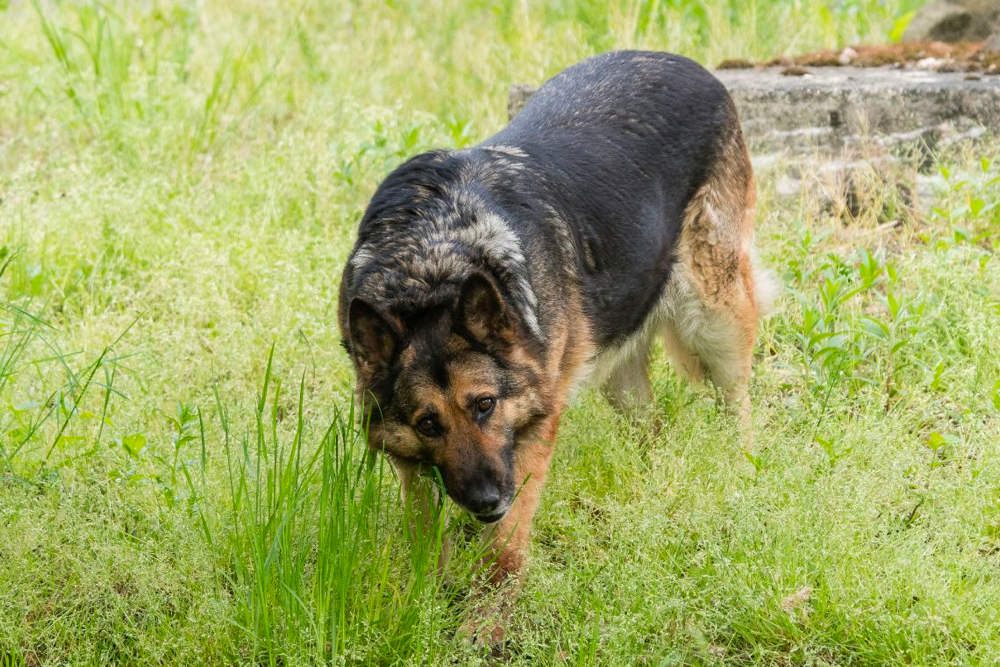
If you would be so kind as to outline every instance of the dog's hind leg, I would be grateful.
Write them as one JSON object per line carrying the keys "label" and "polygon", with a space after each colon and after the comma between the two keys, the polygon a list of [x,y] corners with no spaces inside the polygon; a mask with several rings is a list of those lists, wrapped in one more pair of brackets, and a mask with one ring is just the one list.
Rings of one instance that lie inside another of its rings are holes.
{"label": "dog's hind leg", "polygon": [[734,112],[734,124],[706,181],[688,204],[678,242],[677,260],[664,297],[668,318],[666,346],[678,365],[690,375],[699,376],[703,371],[722,392],[728,405],[737,411],[745,427],[749,427],[750,413],[749,385],[753,347],[759,318],[770,308],[774,287],[769,274],[757,266],[753,244],[753,231],[755,212],[755,188],[750,162]]}
{"label": "dog's hind leg", "polygon": [[727,404],[738,413],[745,426],[749,420],[749,402],[748,387],[751,365],[751,353],[756,327],[755,319],[733,315],[728,306],[706,303],[687,271],[678,271],[668,286],[668,294],[674,317],[664,330],[665,347],[681,374],[698,381],[706,376],[722,391]]}
{"label": "dog's hind leg", "polygon": [[663,328],[662,333],[665,351],[673,363],[677,371],[681,376],[694,381],[700,381],[704,379],[704,369],[698,356],[684,342],[679,331],[672,321],[667,321]]}

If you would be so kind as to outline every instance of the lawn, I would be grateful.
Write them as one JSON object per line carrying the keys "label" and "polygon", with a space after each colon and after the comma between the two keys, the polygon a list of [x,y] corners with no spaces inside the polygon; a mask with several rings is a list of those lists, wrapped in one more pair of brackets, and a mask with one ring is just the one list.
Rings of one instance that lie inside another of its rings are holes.
{"label": "lawn", "polygon": [[[733,418],[717,408],[712,390],[680,381],[658,351],[652,377],[666,427],[658,434],[619,419],[595,390],[578,396],[565,418],[533,540],[531,570],[502,651],[490,656],[455,634],[471,606],[464,595],[478,556],[471,523],[447,505],[428,534],[411,535],[391,469],[366,457],[351,410],[352,376],[335,324],[338,280],[366,200],[394,164],[423,149],[474,144],[504,125],[509,84],[539,81],[589,54],[620,47],[667,49],[713,64],[727,57],[763,58],[861,42],[885,41],[916,2],[909,0],[567,0],[539,3],[492,0],[69,2],[0,0],[0,665],[585,665],[996,665],[1000,658],[1000,141],[984,138],[904,160],[890,179],[874,170],[860,178],[859,206],[844,206],[840,193],[806,174],[804,190],[778,195],[784,164],[759,170],[758,244],[784,286],[776,313],[765,322],[755,355],[753,451],[743,451]],[[446,536],[455,543],[445,577],[432,566]]]}

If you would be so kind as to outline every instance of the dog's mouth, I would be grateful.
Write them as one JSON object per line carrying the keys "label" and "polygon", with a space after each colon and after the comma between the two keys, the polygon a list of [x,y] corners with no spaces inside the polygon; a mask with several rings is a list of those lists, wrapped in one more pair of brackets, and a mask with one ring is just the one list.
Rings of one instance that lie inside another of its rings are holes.
{"label": "dog's mouth", "polygon": [[475,515],[477,520],[485,524],[489,524],[494,523],[502,519],[506,515],[506,511],[494,514],[488,515]]}

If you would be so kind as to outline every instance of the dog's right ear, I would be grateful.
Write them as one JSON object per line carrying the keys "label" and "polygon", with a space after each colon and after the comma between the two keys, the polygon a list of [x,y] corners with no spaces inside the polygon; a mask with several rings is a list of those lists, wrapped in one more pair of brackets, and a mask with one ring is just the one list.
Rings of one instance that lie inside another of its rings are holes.
{"label": "dog's right ear", "polygon": [[465,281],[459,299],[459,306],[461,321],[467,331],[479,342],[496,341],[509,341],[512,329],[512,324],[502,297],[493,282],[482,273],[474,272]]}
{"label": "dog's right ear", "polygon": [[383,315],[363,299],[356,297],[351,301],[348,318],[348,328],[350,335],[350,349],[358,368],[358,372],[361,377],[370,378],[382,371],[388,366],[399,345],[399,335],[389,319]]}

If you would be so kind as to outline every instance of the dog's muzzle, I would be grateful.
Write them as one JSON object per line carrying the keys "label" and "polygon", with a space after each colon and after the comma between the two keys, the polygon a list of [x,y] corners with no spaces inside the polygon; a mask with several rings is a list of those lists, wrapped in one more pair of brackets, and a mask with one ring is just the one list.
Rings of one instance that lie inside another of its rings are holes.
{"label": "dog's muzzle", "polygon": [[484,515],[478,514],[474,515],[479,522],[486,524],[491,524],[499,521],[504,518],[509,510],[509,507],[501,511],[491,514]]}

